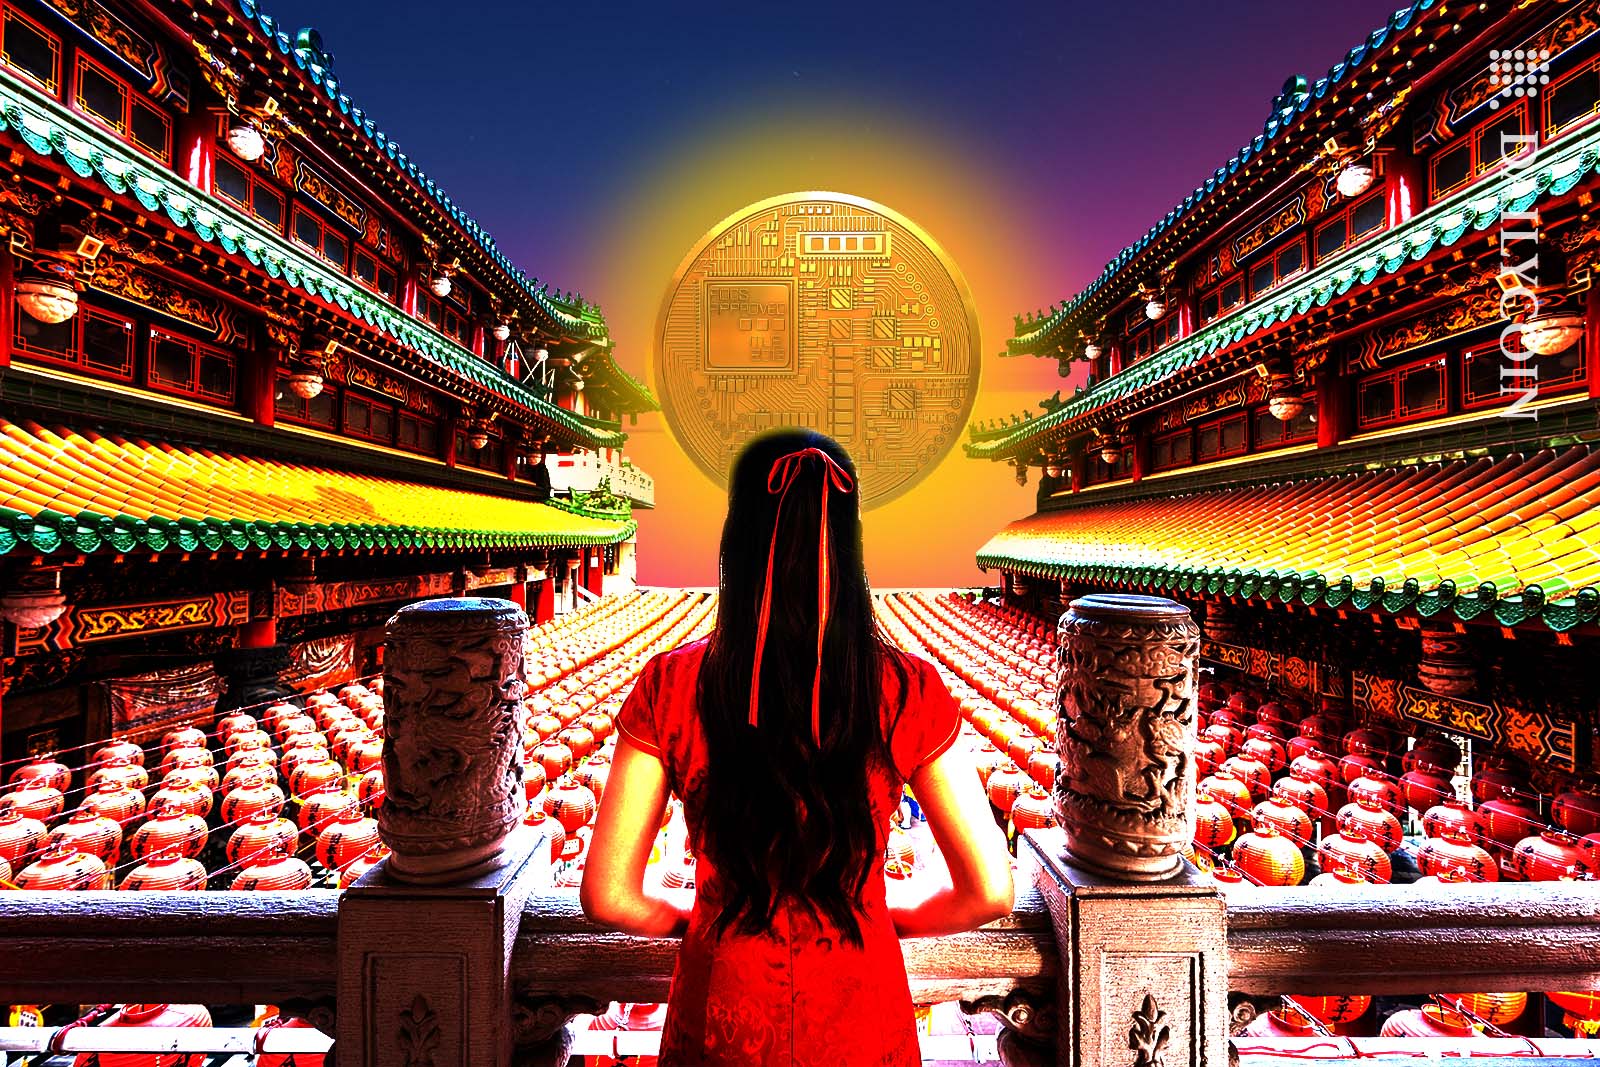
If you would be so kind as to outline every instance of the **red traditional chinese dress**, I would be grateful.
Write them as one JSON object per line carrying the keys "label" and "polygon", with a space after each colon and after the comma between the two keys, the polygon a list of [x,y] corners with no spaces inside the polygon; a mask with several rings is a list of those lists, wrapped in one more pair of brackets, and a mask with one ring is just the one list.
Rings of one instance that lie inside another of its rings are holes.
{"label": "red traditional chinese dress", "polygon": [[[859,917],[863,946],[847,944],[829,922],[789,903],[779,905],[772,930],[758,937],[730,931],[718,940],[711,926],[722,905],[717,876],[699,847],[704,824],[702,787],[707,759],[706,741],[694,705],[697,675],[707,644],[704,639],[662,654],[649,661],[617,718],[618,729],[637,747],[662,759],[671,791],[683,799],[690,841],[697,853],[696,899],[674,972],[660,1055],[660,1067],[791,1067],[916,1067],[921,1061],[901,947],[887,907],[881,866],[869,879]],[[880,854],[906,778],[955,743],[961,711],[931,664],[910,656],[908,692],[901,693],[895,676],[888,674],[883,702],[886,728],[903,702],[905,706],[889,740],[895,768],[873,773],[871,804],[878,828]]]}

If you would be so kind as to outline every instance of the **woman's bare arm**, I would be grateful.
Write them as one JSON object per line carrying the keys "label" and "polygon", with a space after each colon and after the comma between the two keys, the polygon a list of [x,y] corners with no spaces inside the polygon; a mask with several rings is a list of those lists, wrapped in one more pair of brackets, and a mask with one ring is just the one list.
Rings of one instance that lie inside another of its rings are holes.
{"label": "woman's bare arm", "polygon": [[890,912],[900,936],[929,936],[969,930],[1010,913],[1015,902],[1010,858],[1004,836],[995,821],[969,754],[956,745],[914,773],[910,783],[951,875],[948,883],[932,883],[919,877],[895,884],[911,896],[905,899],[890,898]]}
{"label": "woman's bare arm", "polygon": [[587,916],[596,922],[632,934],[644,936],[681,936],[687,925],[693,896],[646,892],[643,878],[669,795],[665,770],[659,759],[637,747],[620,735],[598,815],[580,890],[580,901]]}

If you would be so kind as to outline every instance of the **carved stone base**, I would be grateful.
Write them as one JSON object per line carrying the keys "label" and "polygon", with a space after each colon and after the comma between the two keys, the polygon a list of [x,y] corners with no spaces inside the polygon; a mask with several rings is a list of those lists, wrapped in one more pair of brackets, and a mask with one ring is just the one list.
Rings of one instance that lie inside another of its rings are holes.
{"label": "carved stone base", "polygon": [[511,951],[522,907],[539,879],[533,869],[535,858],[548,855],[539,836],[529,831],[514,833],[497,867],[473,881],[447,887],[421,887],[392,878],[384,860],[342,895],[339,912],[338,1044],[347,1067],[508,1067],[513,1061],[514,1034],[509,973]]}
{"label": "carved stone base", "polygon": [[1069,865],[1061,829],[1026,831],[1024,846],[1038,864],[1036,880],[1050,911],[1060,954],[1058,1062],[1065,1067],[1099,1067],[1106,1064],[1129,1064],[1133,1067],[1222,1067],[1229,1061],[1225,906],[1215,887],[1187,865],[1179,877],[1160,883],[1119,883]]}

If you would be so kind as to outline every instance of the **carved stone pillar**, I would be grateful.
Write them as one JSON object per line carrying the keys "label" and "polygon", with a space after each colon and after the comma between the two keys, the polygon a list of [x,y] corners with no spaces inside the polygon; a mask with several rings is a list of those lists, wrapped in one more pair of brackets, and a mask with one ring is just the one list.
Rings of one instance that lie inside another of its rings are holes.
{"label": "carved stone pillar", "polygon": [[1192,836],[1194,705],[1199,634],[1186,607],[1169,600],[1140,596],[1094,595],[1075,599],[1059,624],[1061,671],[1058,735],[1062,765],[1055,801],[1060,828],[1026,832],[1024,847],[1038,861],[1036,880],[1050,911],[1061,963],[1057,1062],[1067,1067],[1127,1064],[1133,1067],[1221,1067],[1229,1061],[1225,908],[1214,884],[1182,860],[1179,850]]}
{"label": "carved stone pillar", "polygon": [[1181,850],[1192,840],[1195,772],[1191,757],[1196,735],[1195,697],[1199,634],[1187,608],[1166,598],[1099,593],[1074,600],[1058,624],[1060,674],[1058,747],[1063,769],[1055,784],[1055,811],[1073,862],[1123,880],[1156,880],[1172,876],[1182,868]]}
{"label": "carved stone pillar", "polygon": [[509,973],[510,955],[522,906],[541,878],[534,857],[544,855],[534,832],[522,826],[520,701],[524,684],[522,645],[528,620],[510,601],[467,598],[424,601],[401,610],[389,623],[385,659],[386,738],[383,757],[387,794],[379,813],[380,836],[393,853],[346,891],[340,902],[337,1032],[341,1067],[511,1067],[516,1033]]}

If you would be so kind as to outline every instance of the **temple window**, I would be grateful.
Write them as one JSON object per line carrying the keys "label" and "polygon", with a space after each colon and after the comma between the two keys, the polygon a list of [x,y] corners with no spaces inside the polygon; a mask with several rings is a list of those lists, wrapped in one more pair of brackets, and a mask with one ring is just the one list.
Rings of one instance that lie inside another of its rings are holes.
{"label": "temple window", "polygon": [[409,451],[427,455],[432,455],[438,452],[438,425],[436,420],[401,411],[398,416],[396,442],[397,447]]}
{"label": "temple window", "polygon": [[171,160],[172,123],[167,115],[140,97],[130,85],[80,53],[74,67],[74,90],[71,98],[78,111],[96,120],[143,151],[167,163]]}
{"label": "temple window", "polygon": [[1379,189],[1327,219],[1317,228],[1314,243],[1315,259],[1318,263],[1384,229],[1386,222],[1386,208],[1383,192]]}
{"label": "temple window", "polygon": [[[1548,356],[1536,356],[1520,364],[1512,364],[1495,342],[1465,351],[1462,355],[1462,407],[1472,409],[1508,404],[1530,387],[1541,393],[1564,391],[1583,386],[1587,381],[1586,353],[1582,339],[1565,351]],[[1520,377],[1502,376],[1502,371],[1513,366],[1531,369],[1535,376]]]}
{"label": "temple window", "polygon": [[379,293],[391,301],[396,299],[398,291],[396,272],[376,259],[374,254],[358,246],[355,251],[352,262],[352,275],[366,287]]}
{"label": "temple window", "polygon": [[1199,314],[1201,323],[1207,323],[1243,304],[1245,298],[1244,279],[1242,274],[1237,274],[1202,296],[1199,303]]}
{"label": "temple window", "polygon": [[232,202],[276,231],[282,233],[285,214],[285,201],[284,196],[244,168],[224,157],[218,156],[215,169],[214,190],[223,198]]}
{"label": "temple window", "polygon": [[0,30],[0,59],[6,67],[32,80],[53,94],[59,93],[61,69],[61,40],[10,6],[3,8],[3,26]]}
{"label": "temple window", "polygon": [[45,324],[26,315],[14,315],[14,345],[17,350],[37,358],[70,365],[90,373],[123,381],[132,381],[134,374],[133,341],[134,324],[123,317],[85,306],[75,318],[59,324]]}
{"label": "temple window", "polygon": [[1203,461],[1243,454],[1248,450],[1248,424],[1245,414],[1241,412],[1200,424],[1196,429],[1195,453],[1198,460]]}
{"label": "temple window", "polygon": [[346,238],[307,210],[297,206],[294,213],[293,237],[299,243],[311,249],[322,258],[344,270],[349,256],[349,244]]}
{"label": "temple window", "polygon": [[1313,406],[1309,405],[1288,422],[1278,419],[1265,405],[1253,411],[1253,442],[1252,451],[1264,451],[1315,439],[1317,433]]}
{"label": "temple window", "polygon": [[185,338],[153,329],[150,336],[148,379],[151,387],[231,404],[236,396],[235,365],[233,354]]}
{"label": "temple window", "polygon": [[1447,360],[1442,356],[1434,356],[1419,362],[1369,375],[1361,380],[1357,387],[1356,422],[1359,429],[1371,429],[1445,413],[1448,407],[1447,374]]}
{"label": "temple window", "polygon": [[1434,155],[1429,168],[1431,197],[1435,201],[1463,187],[1478,177],[1500,166],[1507,160],[1527,151],[1529,146],[1515,138],[1527,132],[1526,104],[1519,101],[1515,106],[1495,112],[1494,116],[1461,135],[1455,143]]}
{"label": "temple window", "polygon": [[1254,298],[1271,289],[1280,285],[1306,269],[1306,256],[1305,241],[1301,238],[1258,261],[1247,269],[1250,297]]}
{"label": "temple window", "polygon": [[309,399],[299,397],[288,387],[286,375],[280,374],[276,384],[275,412],[278,418],[283,421],[331,430],[336,427],[339,407],[339,391],[329,383],[316,397]]}
{"label": "temple window", "polygon": [[467,333],[466,321],[462,314],[444,300],[437,297],[428,292],[420,292],[418,299],[418,316],[425,319],[442,332],[459,341],[464,341]]}
{"label": "temple window", "polygon": [[1600,112],[1600,66],[1592,60],[1569,72],[1540,93],[1543,103],[1543,130],[1545,138],[1549,139],[1586,122]]}
{"label": "temple window", "polygon": [[376,401],[347,392],[344,401],[344,431],[352,436],[388,445],[393,442],[395,426],[395,408],[393,404]]}
{"label": "temple window", "polygon": [[1151,447],[1151,462],[1153,470],[1158,471],[1173,469],[1189,465],[1193,462],[1193,433],[1187,428],[1177,432],[1155,437]]}

